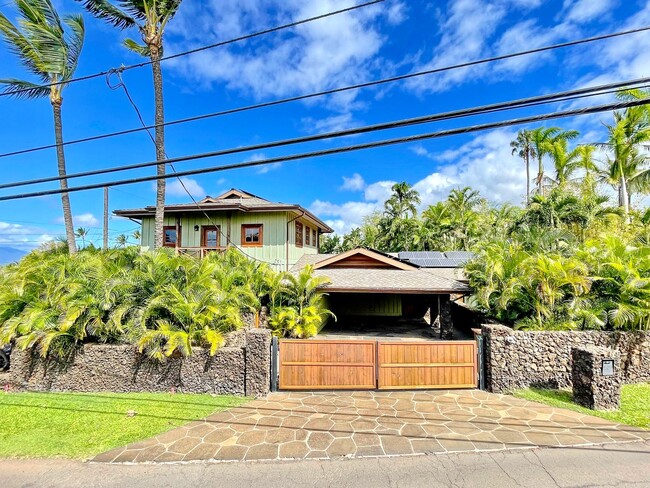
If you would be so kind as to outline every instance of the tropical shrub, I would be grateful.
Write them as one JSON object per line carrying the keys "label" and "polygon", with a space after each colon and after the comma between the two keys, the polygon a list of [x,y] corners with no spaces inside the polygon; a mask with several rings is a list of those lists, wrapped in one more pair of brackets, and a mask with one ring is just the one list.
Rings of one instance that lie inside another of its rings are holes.
{"label": "tropical shrub", "polygon": [[273,298],[272,311],[269,324],[275,335],[283,337],[289,336],[299,338],[305,338],[314,336],[322,329],[329,317],[336,318],[333,313],[326,308],[324,295],[317,289],[328,281],[325,277],[312,277],[313,267],[307,266],[298,275],[286,274],[283,278]]}
{"label": "tropical shrub", "polygon": [[145,354],[160,360],[175,354],[190,356],[195,347],[206,347],[213,356],[223,342],[225,334],[244,326],[242,314],[259,311],[263,302],[272,306],[272,316],[277,316],[276,306],[286,314],[295,313],[293,323],[277,323],[274,330],[286,335],[309,335],[317,318],[326,313],[316,287],[324,280],[311,278],[311,270],[296,276],[275,272],[265,264],[250,260],[235,250],[222,253],[213,253],[201,260],[166,249],[143,253],[134,248],[100,251],[91,246],[72,256],[59,246],[35,251],[18,263],[0,269],[0,345],[12,342],[19,348],[32,350],[44,357],[65,361],[82,343],[93,342],[134,344]]}

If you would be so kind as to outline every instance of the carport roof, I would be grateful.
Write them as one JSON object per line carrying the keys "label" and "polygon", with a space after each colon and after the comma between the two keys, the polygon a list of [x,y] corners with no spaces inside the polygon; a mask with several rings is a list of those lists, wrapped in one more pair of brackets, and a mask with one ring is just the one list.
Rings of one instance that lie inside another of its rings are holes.
{"label": "carport roof", "polygon": [[[317,267],[327,262],[332,262],[334,257],[354,254],[354,250],[337,255],[333,254],[321,254],[303,255],[291,269],[295,274],[308,265],[316,266],[313,272],[314,276],[328,277],[329,283],[322,287],[325,291],[332,292],[364,293],[425,294],[467,293],[471,290],[468,285],[462,281],[462,273],[460,269],[450,269],[451,273],[440,273],[444,270],[412,267],[408,269],[393,267],[378,268],[361,266]],[[369,257],[376,254],[377,259],[382,259],[385,255],[372,250],[358,248],[357,252]]]}
{"label": "carport roof", "polygon": [[469,286],[459,281],[438,276],[419,270],[344,268],[315,269],[312,273],[316,276],[326,277],[330,282],[321,288],[328,292],[370,293],[419,294],[466,293],[470,291]]}

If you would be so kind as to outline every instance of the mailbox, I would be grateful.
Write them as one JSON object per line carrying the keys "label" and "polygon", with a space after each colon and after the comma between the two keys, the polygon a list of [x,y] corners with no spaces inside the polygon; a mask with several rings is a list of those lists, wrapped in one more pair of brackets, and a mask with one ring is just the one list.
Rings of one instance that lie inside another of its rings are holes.
{"label": "mailbox", "polygon": [[602,359],[601,370],[601,374],[604,376],[610,376],[614,375],[614,360],[610,359],[604,359],[603,361]]}

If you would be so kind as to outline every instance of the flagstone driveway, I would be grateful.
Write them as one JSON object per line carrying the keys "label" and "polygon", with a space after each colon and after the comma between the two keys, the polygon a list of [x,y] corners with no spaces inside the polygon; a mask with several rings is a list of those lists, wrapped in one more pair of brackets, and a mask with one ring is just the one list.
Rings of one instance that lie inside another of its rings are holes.
{"label": "flagstone driveway", "polygon": [[614,424],[602,419],[515,398],[481,391],[456,390],[451,391],[397,392],[378,392],[272,393],[265,399],[257,400],[188,424],[148,440],[139,442],[98,455],[93,461],[119,463],[132,462],[228,461],[353,457],[422,454],[552,446],[570,446],[649,439],[650,432],[631,427]]}

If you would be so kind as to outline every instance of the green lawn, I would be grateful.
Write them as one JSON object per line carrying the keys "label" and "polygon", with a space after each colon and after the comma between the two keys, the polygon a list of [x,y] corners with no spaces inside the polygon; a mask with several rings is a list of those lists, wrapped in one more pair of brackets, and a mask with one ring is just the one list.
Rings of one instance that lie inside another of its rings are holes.
{"label": "green lawn", "polygon": [[[163,394],[15,393],[0,393],[0,457],[55,457],[85,458],[134,441],[144,439],[220,410],[242,404],[247,400],[241,397],[180,394]],[[134,416],[127,415],[129,411],[137,412]]]}
{"label": "green lawn", "polygon": [[596,411],[581,407],[573,403],[572,392],[564,390],[549,390],[532,388],[517,391],[512,394],[517,397],[546,404],[555,407],[563,408],[608,419],[614,422],[645,428],[650,428],[650,383],[631,385],[623,385],[621,393],[621,409],[617,411]]}

